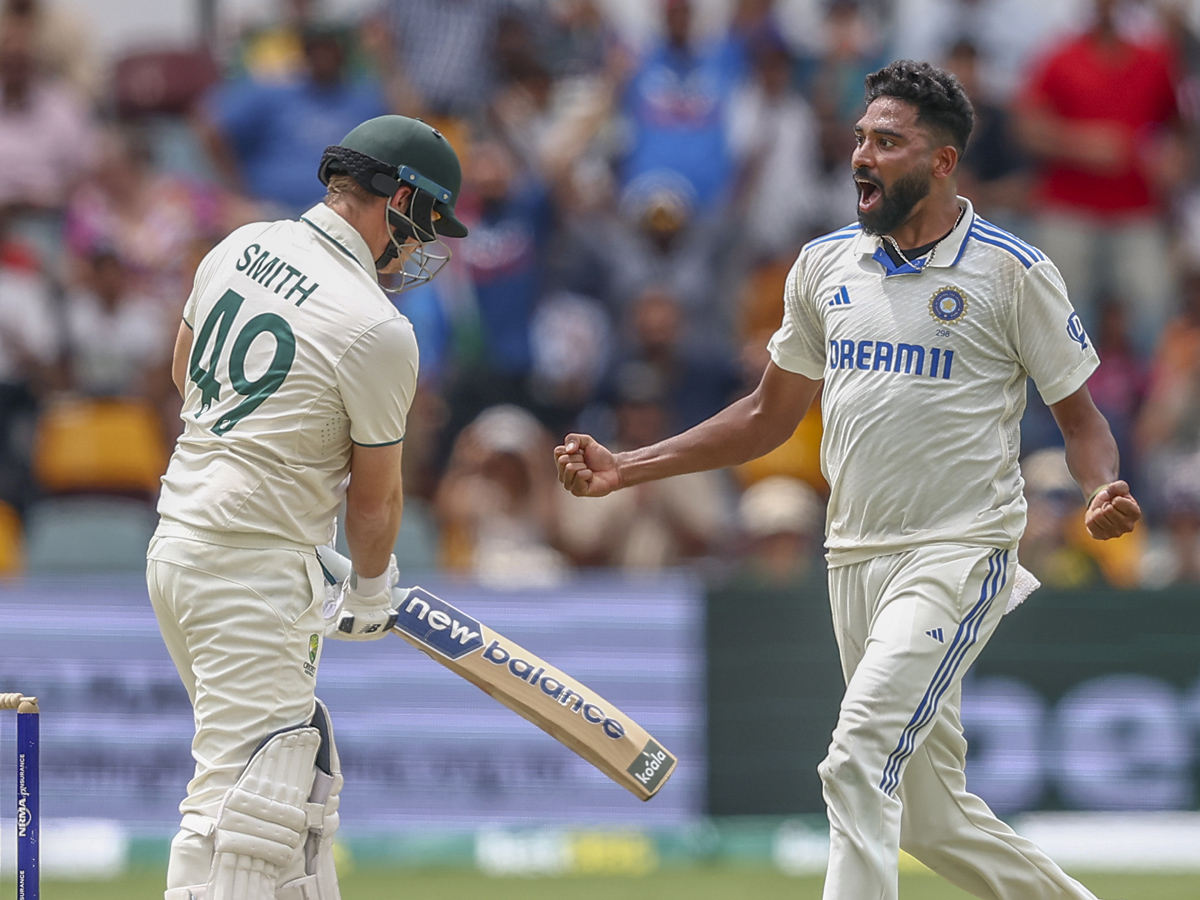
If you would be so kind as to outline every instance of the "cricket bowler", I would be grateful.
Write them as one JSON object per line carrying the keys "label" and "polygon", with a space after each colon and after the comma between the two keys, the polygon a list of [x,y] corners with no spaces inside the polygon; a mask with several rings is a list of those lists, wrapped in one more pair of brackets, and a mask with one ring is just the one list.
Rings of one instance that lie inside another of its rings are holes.
{"label": "cricket bowler", "polygon": [[1133,529],[1142,513],[1118,471],[1117,447],[1085,384],[1100,362],[1053,264],[1039,250],[979,217],[956,189],[957,167],[974,125],[973,109],[955,77],[926,63],[900,60],[869,76],[851,164],[858,195],[857,222],[805,245],[787,281],[782,325],[769,342],[770,361],[756,390],[691,430],[648,447],[614,454],[587,435],[569,434],[555,452],[560,480],[576,496],[595,496],[667,476],[743,463],[776,447],[792,434],[823,382],[823,471],[831,487],[826,528],[832,617],[847,686],[828,754],[819,767],[829,817],[831,844],[824,900],[897,900],[900,848],[969,893],[990,900],[1095,900],[1089,891],[1001,821],[965,786],[965,743],[959,716],[961,679],[994,632],[1012,595],[1026,510],[1018,461],[1027,378],[1032,378],[1064,435],[1068,466],[1087,499],[1085,523],[1093,539],[1110,539]]}
{"label": "cricket bowler", "polygon": [[[396,618],[391,589],[399,579],[392,551],[402,512],[401,451],[418,372],[418,352],[411,323],[397,312],[381,287],[378,275],[396,273],[400,290],[430,280],[450,256],[444,237],[465,237],[467,230],[454,215],[462,176],[456,152],[440,133],[422,121],[393,115],[367,120],[325,151],[317,173],[328,195],[297,220],[250,224],[233,232],[202,260],[186,304],[174,351],[172,377],[183,398],[183,431],[162,482],[159,526],[148,550],[147,578],[150,596],[164,639],[195,709],[194,770],[170,853],[165,900],[337,900],[339,893],[332,853],[342,779],[328,711],[314,694],[323,639],[371,640],[386,636]],[[335,513],[345,499],[344,527],[352,568],[326,615],[324,578],[313,547],[332,541]]]}

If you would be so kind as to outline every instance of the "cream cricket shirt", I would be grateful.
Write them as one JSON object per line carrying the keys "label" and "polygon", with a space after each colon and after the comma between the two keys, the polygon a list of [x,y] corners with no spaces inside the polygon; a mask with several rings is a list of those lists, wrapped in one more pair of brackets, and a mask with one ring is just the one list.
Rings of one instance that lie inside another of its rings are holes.
{"label": "cream cricket shirt", "polygon": [[201,529],[275,538],[310,546],[330,540],[333,519],[344,494],[352,442],[372,447],[401,441],[417,381],[418,351],[411,323],[396,311],[378,284],[370,249],[360,235],[334,211],[319,203],[298,220],[251,224],[236,230],[203,259],[184,310],[184,322],[194,331],[182,415],[185,426],[165,475],[158,509],[164,519]]}
{"label": "cream cricket shirt", "polygon": [[773,362],[787,370],[824,381],[822,467],[831,488],[827,525],[829,564],[842,565],[935,542],[949,541],[1005,548],[1015,546],[1026,524],[1018,460],[1027,378],[1031,376],[1048,405],[1062,400],[1082,386],[1100,361],[1070,304],[1059,272],[1041,252],[975,215],[969,201],[959,198],[964,214],[953,232],[926,257],[897,268],[876,239],[852,225],[808,243],[800,254],[787,282],[783,323],[768,345]]}

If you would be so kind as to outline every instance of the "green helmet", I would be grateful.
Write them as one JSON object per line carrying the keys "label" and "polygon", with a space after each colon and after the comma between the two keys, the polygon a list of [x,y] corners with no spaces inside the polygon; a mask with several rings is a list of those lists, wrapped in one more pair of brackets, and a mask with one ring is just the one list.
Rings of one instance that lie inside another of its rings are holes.
{"label": "green helmet", "polygon": [[[325,185],[333,174],[349,174],[365,189],[379,196],[391,197],[402,183],[417,189],[416,198],[424,202],[413,203],[413,210],[423,212],[414,217],[416,226],[423,231],[451,237],[465,237],[469,231],[455,216],[455,205],[461,188],[462,174],[457,155],[447,139],[440,132],[421,120],[397,115],[385,115],[368,120],[351,130],[339,144],[326,147],[317,176]],[[437,212],[436,220],[429,212]]]}

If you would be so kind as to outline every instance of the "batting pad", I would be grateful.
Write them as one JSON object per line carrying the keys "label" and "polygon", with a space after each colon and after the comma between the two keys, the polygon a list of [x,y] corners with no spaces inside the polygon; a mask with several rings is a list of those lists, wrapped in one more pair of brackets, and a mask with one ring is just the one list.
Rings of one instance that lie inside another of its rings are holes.
{"label": "batting pad", "polygon": [[216,819],[214,860],[207,891],[207,900],[273,900],[281,870],[298,851],[308,834],[308,815],[306,807],[313,785],[315,760],[321,744],[321,735],[316,727],[304,726],[274,735],[254,754],[237,783],[226,795]]}
{"label": "batting pad", "polygon": [[293,871],[284,872],[283,876],[287,881],[278,887],[274,900],[341,900],[333,854],[333,843],[340,821],[338,810],[343,779],[329,712],[324,703],[317,697],[312,724],[321,734],[321,746],[315,760],[315,773],[306,809],[308,831],[304,842],[303,873],[293,877]]}

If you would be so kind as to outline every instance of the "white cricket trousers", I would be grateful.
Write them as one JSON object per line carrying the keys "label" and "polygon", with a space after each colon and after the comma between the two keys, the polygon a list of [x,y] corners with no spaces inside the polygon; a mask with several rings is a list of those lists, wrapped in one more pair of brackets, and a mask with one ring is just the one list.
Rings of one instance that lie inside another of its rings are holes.
{"label": "white cricket trousers", "polygon": [[966,751],[959,713],[962,677],[992,635],[1004,611],[1016,566],[1015,551],[951,544],[938,544],[829,569],[833,621],[847,686],[827,758],[819,766],[830,824],[831,846],[823,900],[898,900],[898,855],[900,847],[962,889],[987,900],[1095,900],[1094,895],[1060,869],[1041,851],[998,819],[981,799],[967,792],[964,772]]}
{"label": "white cricket trousers", "polygon": [[194,531],[164,521],[149,546],[147,572],[149,594],[166,645],[195,709],[195,734],[191,748],[196,767],[180,809],[183,823],[171,846],[167,878],[168,890],[207,883],[213,855],[212,823],[227,790],[235,784],[258,745],[271,733],[310,722],[314,711],[316,674],[323,642],[323,580],[314,551],[282,546],[230,546],[241,541],[263,544],[263,538]]}

